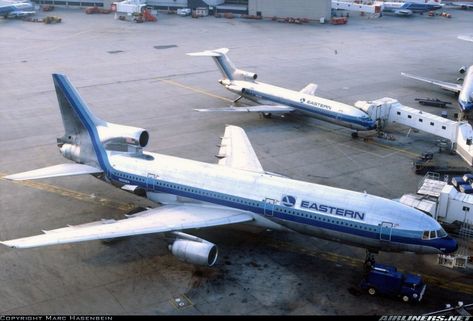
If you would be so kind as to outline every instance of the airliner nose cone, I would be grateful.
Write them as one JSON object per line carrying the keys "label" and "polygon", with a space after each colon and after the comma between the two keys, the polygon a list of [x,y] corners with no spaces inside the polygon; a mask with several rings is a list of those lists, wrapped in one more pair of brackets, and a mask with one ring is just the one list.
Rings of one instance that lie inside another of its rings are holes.
{"label": "airliner nose cone", "polygon": [[442,252],[446,254],[455,252],[458,248],[458,242],[452,238],[448,236],[442,240]]}
{"label": "airliner nose cone", "polygon": [[465,111],[469,111],[473,109],[473,102],[463,101],[459,101],[461,109]]}

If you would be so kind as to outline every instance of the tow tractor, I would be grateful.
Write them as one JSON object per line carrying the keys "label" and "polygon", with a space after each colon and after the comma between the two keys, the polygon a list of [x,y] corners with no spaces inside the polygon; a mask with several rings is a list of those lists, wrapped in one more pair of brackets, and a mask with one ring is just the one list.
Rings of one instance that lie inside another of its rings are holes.
{"label": "tow tractor", "polygon": [[404,274],[396,270],[396,267],[382,264],[376,263],[372,259],[365,262],[365,274],[359,285],[361,289],[366,291],[373,296],[378,294],[402,298],[402,302],[420,302],[426,290],[426,286],[423,282],[420,276],[408,273]]}

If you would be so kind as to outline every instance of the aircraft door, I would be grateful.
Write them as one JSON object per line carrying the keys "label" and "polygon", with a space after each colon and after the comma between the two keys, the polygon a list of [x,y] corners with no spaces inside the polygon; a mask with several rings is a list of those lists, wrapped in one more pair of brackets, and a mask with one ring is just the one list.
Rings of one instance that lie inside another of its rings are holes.
{"label": "aircraft door", "polygon": [[385,241],[391,241],[391,237],[393,225],[393,223],[389,222],[382,222],[380,226],[380,240]]}
{"label": "aircraft door", "polygon": [[265,198],[264,203],[264,215],[269,216],[273,216],[274,212],[274,207],[277,201],[273,199],[267,198]]}
{"label": "aircraft door", "polygon": [[154,174],[148,173],[147,177],[146,186],[147,191],[154,191],[154,186],[153,182],[154,182],[156,176]]}

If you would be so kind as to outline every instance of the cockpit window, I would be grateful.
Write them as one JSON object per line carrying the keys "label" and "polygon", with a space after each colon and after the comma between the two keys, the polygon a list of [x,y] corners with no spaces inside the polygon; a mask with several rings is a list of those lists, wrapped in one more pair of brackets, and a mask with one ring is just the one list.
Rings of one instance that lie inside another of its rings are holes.
{"label": "cockpit window", "polygon": [[447,233],[442,229],[440,229],[436,231],[424,231],[422,235],[422,239],[425,240],[433,239],[438,238],[446,237],[447,235]]}
{"label": "cockpit window", "polygon": [[448,236],[447,235],[447,233],[443,230],[445,229],[441,229],[437,231],[437,236],[441,238],[444,237]]}

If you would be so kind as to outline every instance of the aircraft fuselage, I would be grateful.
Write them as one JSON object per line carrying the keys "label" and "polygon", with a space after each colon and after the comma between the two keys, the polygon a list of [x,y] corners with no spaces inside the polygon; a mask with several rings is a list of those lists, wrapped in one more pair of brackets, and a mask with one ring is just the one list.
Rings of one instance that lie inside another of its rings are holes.
{"label": "aircraft fuselage", "polygon": [[248,99],[260,104],[276,104],[288,106],[309,116],[352,129],[361,131],[368,130],[376,129],[376,122],[369,117],[366,113],[356,107],[316,96],[303,93],[255,81],[254,82],[239,80],[229,80],[227,79],[220,82],[227,89]]}
{"label": "aircraft fuselage", "polygon": [[[444,233],[440,226],[435,220],[421,212],[397,202],[366,194],[270,175],[235,169],[220,165],[206,163],[153,153],[145,153],[145,157],[131,156],[127,154],[107,151],[104,160],[107,180],[116,185],[136,185],[146,191],[147,196],[150,200],[159,201],[159,194],[175,195],[247,211],[271,221],[278,225],[297,232],[361,247],[376,251],[393,251],[398,252],[409,251],[419,253],[447,253],[456,250],[456,242]],[[433,238],[422,239],[427,231],[436,231]]]}

